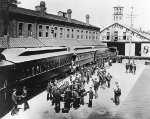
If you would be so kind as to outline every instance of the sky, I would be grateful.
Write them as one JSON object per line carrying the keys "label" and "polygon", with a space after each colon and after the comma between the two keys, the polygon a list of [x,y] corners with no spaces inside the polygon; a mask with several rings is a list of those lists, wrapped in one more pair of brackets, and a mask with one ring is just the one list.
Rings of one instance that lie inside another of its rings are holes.
{"label": "sky", "polygon": [[[83,22],[86,22],[86,17],[85,19],[86,14],[89,14],[90,16],[90,24],[101,28],[102,29],[114,23],[113,20],[113,7],[120,6],[124,7],[123,12],[124,15],[123,20],[123,24],[130,26],[131,22],[130,23],[131,19],[129,18],[127,18],[127,14],[131,14],[131,7],[135,7],[133,9],[133,14],[138,16],[134,17],[136,18],[133,18],[133,26],[138,29],[142,28],[143,31],[150,31],[150,9],[149,4],[150,6],[150,0],[42,0],[45,1],[47,9],[47,13],[57,15],[57,12],[60,11],[66,12],[68,8],[72,10],[72,18],[75,19],[79,20]],[[17,6],[21,7],[34,10],[36,5],[39,5],[41,0],[17,0],[21,2],[22,3]]]}

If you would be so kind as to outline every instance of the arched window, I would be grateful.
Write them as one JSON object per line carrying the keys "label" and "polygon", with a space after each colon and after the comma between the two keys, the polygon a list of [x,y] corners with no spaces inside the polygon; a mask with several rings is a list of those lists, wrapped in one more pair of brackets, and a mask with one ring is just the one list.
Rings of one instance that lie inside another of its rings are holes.
{"label": "arched window", "polygon": [[32,67],[32,75],[35,75],[35,69],[36,68]]}
{"label": "arched window", "polygon": [[38,65],[36,68],[36,74],[38,74],[40,72],[39,67]]}
{"label": "arched window", "polygon": [[31,70],[27,69],[26,77],[29,77],[30,75],[30,71]]}
{"label": "arched window", "polygon": [[22,70],[22,75],[23,73],[22,77],[25,78],[26,77],[25,70]]}

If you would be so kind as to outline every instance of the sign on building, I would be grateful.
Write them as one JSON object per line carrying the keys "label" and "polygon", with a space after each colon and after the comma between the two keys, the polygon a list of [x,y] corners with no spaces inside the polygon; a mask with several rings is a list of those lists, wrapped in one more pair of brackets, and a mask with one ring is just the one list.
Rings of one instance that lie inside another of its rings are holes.
{"label": "sign on building", "polygon": [[129,56],[130,53],[130,56],[135,56],[135,43],[132,43],[130,48],[130,43],[126,43],[125,46],[125,56]]}
{"label": "sign on building", "polygon": [[142,43],[141,46],[141,56],[146,57],[150,57],[150,44],[148,43]]}

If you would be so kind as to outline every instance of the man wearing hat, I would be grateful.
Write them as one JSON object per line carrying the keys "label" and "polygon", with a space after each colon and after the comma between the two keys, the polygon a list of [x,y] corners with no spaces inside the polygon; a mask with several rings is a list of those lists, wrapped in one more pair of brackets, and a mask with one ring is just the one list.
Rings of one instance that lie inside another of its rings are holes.
{"label": "man wearing hat", "polygon": [[89,102],[88,107],[91,107],[92,109],[92,104],[93,94],[94,96],[92,89],[92,87],[90,87],[90,91],[86,92],[89,93]]}
{"label": "man wearing hat", "polygon": [[11,115],[17,114],[17,104],[18,106],[17,99],[17,95],[16,94],[17,90],[15,89],[13,89],[12,98],[12,104],[13,108],[11,112]]}
{"label": "man wearing hat", "polygon": [[114,102],[117,106],[118,104],[118,89],[119,87],[118,82],[115,82],[115,85],[113,89],[114,91]]}

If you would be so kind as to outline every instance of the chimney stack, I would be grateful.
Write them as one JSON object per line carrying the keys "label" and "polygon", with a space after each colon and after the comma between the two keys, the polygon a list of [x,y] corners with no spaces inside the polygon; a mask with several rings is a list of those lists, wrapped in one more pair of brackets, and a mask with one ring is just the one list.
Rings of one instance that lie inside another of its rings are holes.
{"label": "chimney stack", "polygon": [[90,17],[88,13],[86,16],[86,25],[89,26],[89,19]]}
{"label": "chimney stack", "polygon": [[70,9],[67,10],[68,18],[68,22],[71,22],[71,16],[72,10]]}
{"label": "chimney stack", "polygon": [[44,1],[41,1],[40,4],[40,11],[42,16],[44,16],[46,12],[46,6],[45,8],[46,5]]}

